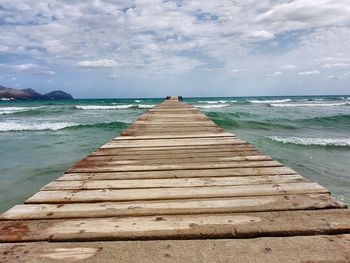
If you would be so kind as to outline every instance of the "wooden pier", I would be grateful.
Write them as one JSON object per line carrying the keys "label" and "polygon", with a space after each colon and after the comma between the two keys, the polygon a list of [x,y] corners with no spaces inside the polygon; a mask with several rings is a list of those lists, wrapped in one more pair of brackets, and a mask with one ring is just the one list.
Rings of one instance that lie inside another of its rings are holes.
{"label": "wooden pier", "polygon": [[328,190],[316,183],[309,181],[294,171],[255,149],[252,145],[223,130],[192,106],[172,98],[158,105],[144,114],[120,136],[107,143],[67,170],[63,176],[45,186],[21,205],[17,205],[0,215],[0,262],[201,262],[350,262],[350,213],[345,204],[333,197]]}

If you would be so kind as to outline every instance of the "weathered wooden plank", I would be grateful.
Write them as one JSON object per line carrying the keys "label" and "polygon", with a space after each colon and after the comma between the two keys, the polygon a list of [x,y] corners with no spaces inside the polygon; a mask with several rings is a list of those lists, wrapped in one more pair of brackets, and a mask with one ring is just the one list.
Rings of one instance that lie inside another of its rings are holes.
{"label": "weathered wooden plank", "polygon": [[213,177],[238,176],[249,176],[272,175],[283,175],[296,174],[296,172],[291,169],[287,167],[279,166],[281,167],[259,167],[251,168],[253,167],[237,168],[215,169],[187,170],[179,170],[157,171],[138,171],[130,172],[132,171],[120,172],[112,172],[70,173],[68,172],[62,176],[57,179],[58,180],[95,180],[105,180],[128,179],[150,179],[173,178],[190,178]]}
{"label": "weathered wooden plank", "polygon": [[202,128],[198,128],[194,133],[193,128],[176,129],[172,129],[171,131],[163,129],[163,128],[159,129],[143,128],[139,129],[141,128],[132,127],[122,132],[121,135],[125,136],[137,136],[144,135],[142,136],[149,135],[155,136],[160,135],[158,136],[167,135],[175,135],[173,136],[182,135],[190,135],[197,134],[199,135],[205,133],[216,133],[218,134],[224,131],[222,128],[208,128],[206,127]]}
{"label": "weathered wooden plank", "polygon": [[[117,166],[128,165],[149,165],[147,164],[156,165],[162,165],[170,163],[173,164],[196,163],[211,163],[230,162],[253,161],[271,161],[273,158],[257,153],[256,155],[236,156],[207,157],[203,157],[181,158],[183,159],[176,158],[172,158],[169,155],[168,158],[164,158],[156,159],[158,158],[149,159],[117,160],[119,159],[108,158],[104,160],[90,158],[86,158],[74,165],[75,168],[82,167],[107,166],[114,166],[119,165]],[[168,155],[164,155],[165,157]]]}
{"label": "weathered wooden plank", "polygon": [[166,109],[157,109],[153,108],[147,111],[148,114],[185,114],[187,113],[192,114],[201,113],[197,108],[187,109],[178,108]]}
{"label": "weathered wooden plank", "polygon": [[[181,128],[175,127],[168,127],[167,130],[165,128],[161,127],[149,128],[151,127],[130,127],[130,128],[126,130],[127,134],[123,132],[122,136],[127,135],[130,133],[136,133],[142,135],[154,135],[152,136],[159,135],[178,135],[182,134],[186,135],[191,134],[212,133],[218,133],[216,134],[223,132],[223,128],[213,127],[200,127],[196,128],[190,127],[185,127]],[[194,128],[196,131],[195,133],[193,130]],[[168,130],[171,129],[171,131]]]}
{"label": "weathered wooden plank", "polygon": [[[223,128],[213,127],[201,127],[195,128],[195,132],[193,131],[194,127],[184,127],[180,128],[173,126],[175,127],[162,128],[164,127],[153,127],[155,128],[147,127],[131,127],[121,134],[124,136],[124,135],[128,135],[130,133],[137,133],[143,135],[154,135],[152,136],[159,135],[178,135],[182,134],[186,135],[191,134],[216,133],[217,134],[223,132]],[[171,129],[171,131],[168,130]]]}
{"label": "weathered wooden plank", "polygon": [[350,235],[321,235],[317,236],[275,237],[266,237],[250,239],[218,239],[196,240],[171,240],[137,241],[120,242],[116,241],[98,242],[51,242],[15,243],[0,244],[0,262],[24,262],[28,263],[47,262],[69,262],[100,263],[113,262],[134,263],[138,262],[149,263],[170,261],[180,263],[199,263],[208,262],[225,263],[229,262],[236,263],[271,263],[320,262],[335,263],[348,262],[350,257]]}
{"label": "weathered wooden plank", "polygon": [[[171,147],[183,147],[194,146],[211,145],[214,147],[222,145],[226,144],[224,143],[226,142],[214,141],[209,141],[191,142],[187,142],[183,144],[175,143],[166,144],[161,142],[155,142],[154,144],[146,142],[142,144],[136,145],[138,144],[125,144],[117,143],[112,141],[100,147],[101,149],[108,148],[155,148],[160,147],[164,148]],[[240,140],[236,140],[229,143],[232,145],[237,145],[248,144],[245,142]]]}
{"label": "weathered wooden plank", "polygon": [[196,133],[189,135],[157,135],[151,136],[153,135],[141,136],[120,136],[113,139],[114,140],[137,140],[156,139],[169,139],[188,138],[204,138],[223,137],[234,137],[236,136],[230,133],[223,132],[221,133],[212,133],[194,134]]}
{"label": "weathered wooden plank", "polygon": [[101,148],[96,151],[91,153],[90,156],[93,155],[139,155],[164,154],[175,153],[179,154],[188,153],[193,154],[194,156],[198,153],[206,153],[237,152],[255,149],[252,145],[248,144],[241,144],[239,145],[221,145],[213,147],[211,146],[189,146],[157,147],[133,148]]}
{"label": "weathered wooden plank", "polygon": [[134,137],[143,136],[175,136],[175,137],[180,135],[184,136],[188,136],[189,139],[192,135],[200,135],[209,133],[218,134],[219,134],[223,131],[219,128],[214,128],[216,129],[209,129],[211,130],[206,129],[204,130],[192,132],[190,131],[168,131],[170,132],[162,131],[140,130],[126,130],[124,131],[119,135],[124,136],[136,136]]}
{"label": "weathered wooden plank", "polygon": [[47,220],[0,221],[0,242],[35,241],[70,241],[115,240],[160,239],[173,239],[194,238],[198,239],[213,238],[231,238],[306,235],[350,233],[350,210],[344,209],[332,209],[328,210],[290,211],[266,212],[237,213],[190,215],[175,215],[128,217],[91,218],[81,219]]}
{"label": "weathered wooden plank", "polygon": [[157,130],[159,131],[148,129],[141,129],[143,130],[137,129],[130,129],[126,130],[121,133],[122,136],[148,136],[146,135],[157,136],[171,135],[173,136],[184,135],[188,136],[189,135],[198,135],[205,134],[209,132],[211,133],[215,133],[219,134],[224,130],[221,128],[212,128],[208,129],[204,128],[205,129],[199,129],[194,132],[189,130],[187,131],[185,130],[173,131]]}
{"label": "weathered wooden plank", "polygon": [[85,167],[74,167],[67,170],[67,172],[102,172],[125,171],[155,171],[178,170],[186,170],[190,169],[194,170],[201,169],[212,169],[231,168],[254,167],[275,167],[282,166],[281,164],[275,161],[243,161],[235,162],[226,162],[204,163],[191,163],[175,164],[141,165],[116,165],[116,166],[105,164],[103,166]]}
{"label": "weathered wooden plank", "polygon": [[313,182],[302,182],[298,183],[248,185],[230,186],[193,187],[175,188],[162,188],[140,189],[120,189],[84,190],[72,190],[50,191],[39,191],[24,202],[27,203],[61,203],[84,202],[115,201],[144,200],[158,200],[175,199],[198,198],[230,197],[241,196],[283,195],[288,194],[300,194],[323,193],[329,193],[329,191],[318,184]]}
{"label": "weathered wooden plank", "polygon": [[232,144],[241,144],[246,142],[236,138],[227,138],[221,139],[223,138],[211,139],[191,139],[186,138],[182,139],[163,139],[148,141],[150,140],[124,141],[112,141],[102,146],[101,148],[113,148],[130,147],[128,148],[135,147],[149,147],[176,146],[209,145]]}
{"label": "weathered wooden plank", "polygon": [[141,188],[162,188],[166,187],[168,188],[191,187],[216,186],[259,184],[273,184],[286,183],[303,182],[308,180],[297,174],[290,175],[259,176],[233,177],[217,177],[195,178],[160,179],[150,179],[128,180],[89,180],[71,181],[68,183],[65,181],[53,181],[39,190],[67,190],[90,189],[123,189],[134,188],[132,189]]}
{"label": "weathered wooden plank", "polygon": [[143,120],[152,121],[150,120],[159,121],[210,121],[210,120],[206,115],[202,114],[196,114],[190,115],[192,114],[180,115],[174,115],[154,114],[149,114],[151,115],[144,114],[146,115],[142,115],[138,120]]}
{"label": "weathered wooden plank", "polygon": [[221,137],[214,137],[184,138],[164,138],[166,139],[160,138],[147,139],[129,140],[123,140],[113,139],[112,142],[116,144],[125,145],[131,144],[134,145],[142,144],[147,143],[166,143],[175,144],[183,145],[180,143],[184,143],[185,146],[187,142],[225,142],[229,143],[231,142],[242,141],[235,136],[223,136]]}
{"label": "weathered wooden plank", "polygon": [[129,127],[132,128],[136,128],[141,129],[139,128],[156,129],[166,129],[170,127],[173,129],[181,130],[188,129],[192,129],[193,132],[196,128],[201,129],[205,129],[203,128],[209,129],[214,128],[214,129],[218,128],[216,124],[212,121],[209,120],[205,121],[193,121],[195,120],[190,121],[182,120],[184,121],[179,120],[175,122],[176,121],[164,120],[160,121],[150,120],[149,121],[137,120]]}
{"label": "weathered wooden plank", "polygon": [[81,218],[124,216],[135,216],[175,214],[228,213],[235,212],[250,212],[292,210],[309,210],[337,208],[346,208],[345,204],[328,194],[306,194],[304,195],[282,195],[251,197],[233,197],[205,199],[195,199],[147,201],[117,202],[83,203],[61,204],[57,205],[53,204],[34,204],[18,205],[8,210],[0,216],[0,220],[46,219]]}
{"label": "weathered wooden plank", "polygon": [[193,112],[192,113],[188,111],[186,112],[173,112],[175,111],[161,112],[159,111],[155,113],[151,111],[145,113],[140,117],[159,117],[157,116],[169,118],[176,117],[199,117],[197,116],[205,117],[208,119],[207,115],[199,111]]}
{"label": "weathered wooden plank", "polygon": [[226,152],[228,151],[220,152],[209,152],[203,151],[195,153],[177,153],[169,152],[149,154],[141,154],[143,153],[135,154],[131,153],[123,155],[115,154],[117,155],[89,155],[82,160],[94,160],[105,161],[128,160],[150,160],[155,159],[153,160],[170,159],[189,159],[196,158],[211,157],[215,158],[220,157],[248,156],[257,155],[261,155],[263,154],[254,149],[249,149],[246,151],[236,151]]}
{"label": "weathered wooden plank", "polygon": [[144,117],[146,118],[141,118],[134,123],[137,124],[150,122],[153,124],[161,124],[170,123],[170,124],[175,126],[177,124],[181,123],[185,124],[187,123],[192,125],[194,123],[211,123],[213,122],[206,117],[188,118],[178,117],[180,118],[170,118],[152,117]]}

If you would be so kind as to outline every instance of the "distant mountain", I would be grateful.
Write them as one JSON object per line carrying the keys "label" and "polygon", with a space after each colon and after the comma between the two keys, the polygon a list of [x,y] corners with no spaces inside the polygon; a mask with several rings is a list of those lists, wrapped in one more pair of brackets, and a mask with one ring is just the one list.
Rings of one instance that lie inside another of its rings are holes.
{"label": "distant mountain", "polygon": [[66,93],[62,91],[54,91],[44,94],[45,98],[49,100],[72,100],[73,98],[71,94]]}
{"label": "distant mountain", "polygon": [[0,99],[5,100],[71,100],[73,99],[72,95],[69,94],[62,91],[54,91],[44,94],[43,95],[39,93],[32,89],[17,89],[0,86]]}

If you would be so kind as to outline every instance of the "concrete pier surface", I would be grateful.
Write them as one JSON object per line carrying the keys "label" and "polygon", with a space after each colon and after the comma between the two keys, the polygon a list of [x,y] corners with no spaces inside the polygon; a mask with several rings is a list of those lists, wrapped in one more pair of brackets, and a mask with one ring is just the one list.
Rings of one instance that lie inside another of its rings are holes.
{"label": "concrete pier surface", "polygon": [[223,130],[197,109],[174,98],[170,98],[147,112],[119,136],[99,148],[77,163],[56,180],[44,186],[23,204],[17,205],[0,215],[0,262],[285,262],[350,262],[350,213],[345,204],[333,197],[329,191],[315,182],[311,182],[291,169],[256,150],[254,146]]}

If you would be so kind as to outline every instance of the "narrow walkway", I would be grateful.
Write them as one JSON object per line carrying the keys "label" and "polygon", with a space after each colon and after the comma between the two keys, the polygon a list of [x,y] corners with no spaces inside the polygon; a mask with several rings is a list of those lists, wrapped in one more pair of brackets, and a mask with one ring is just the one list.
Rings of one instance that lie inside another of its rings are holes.
{"label": "narrow walkway", "polygon": [[69,169],[61,177],[45,186],[22,205],[17,205],[0,215],[0,262],[70,262],[78,260],[82,262],[308,262],[350,262],[350,213],[345,204],[330,195],[329,191],[318,184],[307,180],[296,172],[256,150],[254,146],[224,131],[195,108],[172,98],[147,112],[119,137],[104,145]]}

